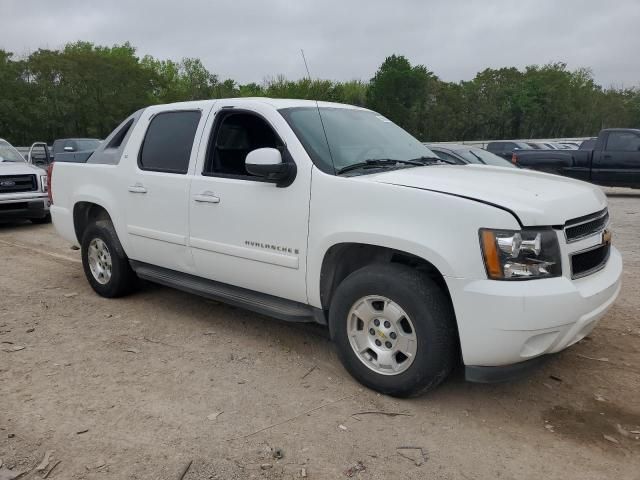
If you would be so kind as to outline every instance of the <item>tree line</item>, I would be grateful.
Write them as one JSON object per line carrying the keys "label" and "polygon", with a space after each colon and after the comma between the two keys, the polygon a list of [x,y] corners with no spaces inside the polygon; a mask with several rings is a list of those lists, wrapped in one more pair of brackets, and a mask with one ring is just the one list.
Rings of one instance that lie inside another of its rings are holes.
{"label": "tree line", "polygon": [[17,58],[10,52],[0,49],[0,136],[17,145],[26,145],[38,140],[50,141],[63,137],[104,137],[130,113],[147,105],[201,99],[253,96],[326,100],[363,106],[378,111],[424,141],[591,136],[606,127],[640,127],[640,88],[605,88],[595,83],[590,69],[569,70],[564,62],[529,66],[522,70],[515,68],[485,69],[469,81],[445,82],[423,65],[413,65],[403,56],[393,55],[385,59],[370,81],[291,80],[279,75],[257,83],[240,84],[231,79],[222,79],[207,70],[199,59],[187,58],[177,61],[137,56],[135,48],[128,43],[107,47],[85,42],[74,42],[59,50],[40,49],[23,58]]}

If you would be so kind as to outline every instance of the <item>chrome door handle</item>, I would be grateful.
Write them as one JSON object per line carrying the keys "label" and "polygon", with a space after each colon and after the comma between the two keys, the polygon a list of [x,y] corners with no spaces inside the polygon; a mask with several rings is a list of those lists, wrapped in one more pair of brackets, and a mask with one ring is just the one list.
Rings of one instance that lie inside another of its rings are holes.
{"label": "chrome door handle", "polygon": [[196,195],[193,197],[196,202],[203,203],[216,203],[214,204],[220,203],[220,198],[215,195],[212,192],[208,191],[203,192],[203,193]]}
{"label": "chrome door handle", "polygon": [[128,191],[132,193],[140,193],[144,194],[147,193],[147,190],[142,184],[138,183],[134,184],[136,185],[132,185],[128,187]]}

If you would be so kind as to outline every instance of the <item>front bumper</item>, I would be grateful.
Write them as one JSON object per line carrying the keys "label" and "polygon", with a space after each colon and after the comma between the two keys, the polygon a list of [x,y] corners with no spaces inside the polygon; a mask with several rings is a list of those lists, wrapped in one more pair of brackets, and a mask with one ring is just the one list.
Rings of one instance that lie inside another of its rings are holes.
{"label": "front bumper", "polygon": [[8,199],[0,197],[0,218],[23,218],[27,219],[36,218],[44,218],[49,212],[50,203],[46,193],[41,195],[24,196]]}
{"label": "front bumper", "polygon": [[577,280],[572,280],[567,277],[516,282],[485,280],[446,279],[452,298],[458,324],[463,359],[465,366],[482,367],[505,366],[527,361],[544,355],[561,351],[588,335],[614,302],[621,288],[622,260],[618,250],[612,247],[609,259],[605,267],[598,272]]}
{"label": "front bumper", "polygon": [[493,383],[514,381],[522,378],[545,363],[554,355],[549,354],[540,356],[524,361],[508,365],[498,366],[465,366],[465,379],[470,382],[481,383]]}

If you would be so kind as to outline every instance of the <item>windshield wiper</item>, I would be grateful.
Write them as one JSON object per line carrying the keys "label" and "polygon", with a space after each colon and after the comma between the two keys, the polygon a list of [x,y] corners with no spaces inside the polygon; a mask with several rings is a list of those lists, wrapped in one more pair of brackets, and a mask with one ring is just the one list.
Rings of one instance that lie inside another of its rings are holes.
{"label": "windshield wiper", "polygon": [[409,160],[409,161],[417,163],[422,166],[427,165],[446,164],[450,164],[455,165],[456,163],[452,161],[443,159],[439,157],[429,157],[423,156],[419,157]]}
{"label": "windshield wiper", "polygon": [[480,163],[486,165],[486,163],[483,159],[473,152],[474,151],[469,150],[469,154],[470,152],[473,156],[477,158]]}
{"label": "windshield wiper", "polygon": [[343,167],[343,168],[338,169],[336,173],[339,175],[353,170],[364,168],[387,167],[393,167],[399,164],[405,164],[417,166],[425,165],[419,159],[415,160],[382,159],[367,159],[367,160]]}

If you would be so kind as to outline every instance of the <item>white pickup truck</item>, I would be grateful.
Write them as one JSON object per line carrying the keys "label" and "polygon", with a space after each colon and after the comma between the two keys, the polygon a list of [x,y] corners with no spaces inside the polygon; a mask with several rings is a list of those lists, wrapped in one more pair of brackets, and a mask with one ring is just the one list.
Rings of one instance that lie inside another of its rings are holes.
{"label": "white pickup truck", "polygon": [[35,223],[49,223],[51,219],[49,212],[50,201],[48,197],[47,172],[27,162],[24,158],[11,144],[0,138],[0,219],[28,219]]}
{"label": "white pickup truck", "polygon": [[130,293],[139,277],[291,321],[312,321],[327,324],[345,368],[360,382],[383,393],[399,396],[415,395],[438,385],[462,361],[469,381],[508,380],[588,335],[619,294],[623,260],[610,242],[606,196],[598,187],[563,177],[512,168],[446,165],[425,146],[381,115],[362,108],[322,102],[253,98],[203,101],[154,106],[140,110],[124,121],[88,159],[55,162],[51,175],[53,220],[58,233],[81,249],[85,273],[93,289],[105,298]]}

